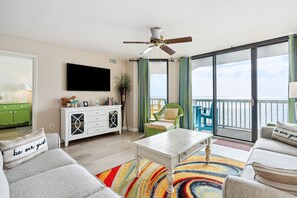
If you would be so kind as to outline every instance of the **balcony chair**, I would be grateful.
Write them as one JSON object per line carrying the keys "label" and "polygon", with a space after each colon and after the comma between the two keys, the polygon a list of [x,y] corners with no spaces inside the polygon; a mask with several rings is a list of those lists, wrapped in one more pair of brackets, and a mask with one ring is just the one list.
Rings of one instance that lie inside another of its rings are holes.
{"label": "balcony chair", "polygon": [[150,116],[150,120],[154,120],[154,115],[152,115],[156,112],[159,112],[162,108],[163,104],[166,104],[166,100],[164,99],[158,99],[157,101],[157,105],[156,103],[152,103],[152,99],[151,102],[150,106],[151,106],[150,110],[151,114]]}
{"label": "balcony chair", "polygon": [[[213,129],[213,113],[214,111],[213,104],[212,104],[210,109],[208,113],[206,113],[206,108],[200,108],[200,111],[197,111],[196,114],[196,120],[198,127],[198,131],[204,130],[208,131],[212,131]],[[218,116],[217,117],[216,129],[217,131],[218,123]],[[217,110],[216,108],[216,115],[218,115],[218,108]],[[206,122],[209,120],[211,120],[211,122],[209,123]],[[203,125],[201,121],[201,120],[203,119]]]}
{"label": "balcony chair", "polygon": [[[173,124],[175,129],[180,127],[180,119],[183,115],[183,111],[182,107],[179,104],[175,103],[168,103],[170,104],[166,104],[159,112],[155,113],[153,113],[154,116],[156,121],[164,122],[168,122]],[[171,112],[166,109],[178,109],[177,115],[173,116]]]}

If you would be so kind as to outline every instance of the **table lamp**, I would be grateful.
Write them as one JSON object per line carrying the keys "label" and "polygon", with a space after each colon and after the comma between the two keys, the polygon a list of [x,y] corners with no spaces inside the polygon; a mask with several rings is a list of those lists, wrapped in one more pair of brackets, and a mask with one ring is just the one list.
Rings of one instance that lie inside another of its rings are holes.
{"label": "table lamp", "polygon": [[[290,82],[289,87],[289,98],[297,98],[297,82]],[[295,102],[295,118],[297,118],[297,102]]]}

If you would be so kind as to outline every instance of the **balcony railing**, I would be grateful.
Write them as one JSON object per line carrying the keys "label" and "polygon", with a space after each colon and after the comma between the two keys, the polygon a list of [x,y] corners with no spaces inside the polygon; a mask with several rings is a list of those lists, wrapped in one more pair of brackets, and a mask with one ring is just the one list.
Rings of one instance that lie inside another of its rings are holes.
{"label": "balcony railing", "polygon": [[[242,129],[251,130],[252,127],[251,102],[250,100],[242,99],[217,99],[218,119],[218,123],[219,127],[228,128],[238,128]],[[287,100],[264,100],[260,99],[262,100],[258,100],[258,130],[262,126],[266,125],[270,122],[274,122],[278,121],[285,122],[287,121],[287,109],[288,107]],[[212,104],[212,99],[193,99],[193,105],[197,105],[202,107],[204,109],[210,109]],[[194,124],[196,124],[196,120],[194,120]],[[196,115],[193,116],[195,119]]]}
{"label": "balcony railing", "polygon": [[150,115],[151,119],[154,119],[153,113],[158,112],[160,111],[165,104],[167,104],[167,99],[163,98],[151,98],[150,100],[151,116]]}
{"label": "balcony railing", "polygon": [[[234,128],[246,130],[251,130],[252,126],[251,101],[246,99],[217,99],[218,119],[218,123],[219,127],[226,128]],[[287,122],[287,114],[288,104],[287,100],[265,99],[266,100],[260,99],[258,102],[258,129],[270,122],[277,122],[275,121]],[[153,113],[160,111],[163,106],[167,103],[167,100],[163,98],[151,98],[150,102],[151,108],[151,118],[153,118]],[[212,103],[212,99],[193,99],[192,105],[197,105],[206,110],[210,110]],[[193,121],[195,126],[197,121],[194,119]],[[194,112],[193,118],[196,118],[195,111]]]}

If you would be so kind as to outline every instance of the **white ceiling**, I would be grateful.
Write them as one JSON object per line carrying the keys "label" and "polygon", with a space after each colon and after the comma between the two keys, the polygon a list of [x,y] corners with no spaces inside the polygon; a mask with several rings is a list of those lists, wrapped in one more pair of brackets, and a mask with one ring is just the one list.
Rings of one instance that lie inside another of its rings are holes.
{"label": "white ceiling", "polygon": [[[103,54],[107,54],[116,58],[140,58],[139,54],[147,45],[123,44],[124,40],[148,41],[150,36],[149,28],[157,26],[162,27],[162,34],[167,38],[172,38],[192,35],[193,43],[169,45],[177,52],[171,57],[189,56],[263,40],[274,38],[297,32],[297,0],[171,0],[112,0],[108,1],[98,0],[6,0],[0,0],[0,33],[17,36],[67,47]],[[165,58],[170,57],[156,47],[146,56],[152,58]]]}

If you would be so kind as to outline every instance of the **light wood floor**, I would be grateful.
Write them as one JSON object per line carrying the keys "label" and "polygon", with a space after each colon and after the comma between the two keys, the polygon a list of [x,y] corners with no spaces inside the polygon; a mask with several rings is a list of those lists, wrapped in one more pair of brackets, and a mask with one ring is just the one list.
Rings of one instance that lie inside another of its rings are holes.
{"label": "light wood floor", "polygon": [[[94,175],[134,159],[135,157],[135,149],[132,142],[140,138],[144,134],[136,132],[126,132],[124,131],[121,136],[117,133],[107,134],[89,138],[70,142],[68,147],[64,147],[63,150],[65,151],[75,159],[90,172]],[[249,156],[249,152],[219,145],[213,144],[211,153],[246,162]]]}
{"label": "light wood floor", "polygon": [[6,140],[13,139],[23,136],[32,132],[32,127],[30,126],[23,126],[25,127],[20,127],[4,128],[0,129],[0,140]]}

